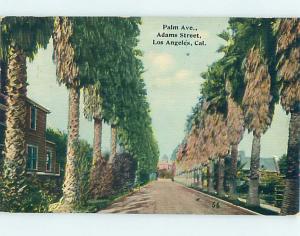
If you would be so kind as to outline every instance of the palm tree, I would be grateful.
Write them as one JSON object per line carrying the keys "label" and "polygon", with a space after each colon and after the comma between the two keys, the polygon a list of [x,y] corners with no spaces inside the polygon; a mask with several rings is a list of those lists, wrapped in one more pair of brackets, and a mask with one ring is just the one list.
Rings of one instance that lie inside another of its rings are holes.
{"label": "palm tree", "polygon": [[248,194],[247,204],[254,206],[259,206],[259,193],[258,191],[259,183],[260,151],[260,140],[261,136],[267,129],[271,122],[271,118],[270,103],[272,98],[270,93],[271,85],[271,79],[266,62],[262,57],[261,49],[253,47],[247,56],[245,64],[245,74],[246,88],[242,103],[244,111],[245,123],[249,131],[253,131],[253,138],[251,156],[249,190],[249,196]]}
{"label": "palm tree", "polygon": [[206,73],[203,73],[202,76],[205,80],[201,88],[201,92],[203,96],[206,100],[208,105],[206,111],[208,114],[207,118],[208,122],[206,126],[207,128],[207,132],[209,133],[208,138],[205,143],[209,147],[209,155],[214,158],[217,158],[218,162],[218,173],[217,190],[218,194],[222,196],[224,193],[224,157],[228,154],[229,148],[227,128],[226,124],[227,104],[226,78],[224,75],[224,67],[221,60],[217,62],[212,64]]}
{"label": "palm tree", "polygon": [[112,170],[102,155],[101,151],[102,135],[102,125],[105,115],[103,108],[103,101],[104,99],[101,95],[101,89],[100,80],[96,80],[95,84],[88,85],[83,89],[84,99],[84,114],[87,119],[93,120],[94,124],[94,131],[93,154],[93,160],[91,169],[90,173],[89,186],[89,191],[90,197],[96,199],[102,197],[109,196],[112,192],[111,193]]}
{"label": "palm tree", "polygon": [[218,173],[217,188],[217,192],[219,196],[224,196],[224,176],[225,162],[224,158],[220,157],[218,159]]}
{"label": "palm tree", "polygon": [[136,69],[138,73],[128,85],[124,85],[121,87],[127,87],[126,91],[120,91],[119,95],[127,98],[122,101],[122,99],[117,105],[124,109],[117,108],[117,113],[120,120],[118,124],[118,144],[135,157],[138,163],[137,176],[137,180],[141,182],[147,181],[150,173],[155,172],[158,160],[159,154],[158,146],[153,133],[151,122],[149,103],[147,102],[145,84],[141,77],[142,71],[143,71],[139,65],[140,61],[138,60],[137,67]]}
{"label": "palm tree", "polygon": [[76,147],[78,146],[79,138],[79,113],[80,89],[79,68],[75,61],[75,52],[74,45],[72,45],[72,37],[74,33],[74,21],[67,17],[55,17],[53,39],[54,51],[54,57],[57,65],[56,73],[59,84],[64,84],[68,88],[69,94],[69,103],[68,126],[67,158],[66,159],[65,176],[63,188],[63,204],[69,205],[71,209],[79,201],[78,190],[78,176],[76,176],[76,168],[77,152]]}
{"label": "palm tree", "polygon": [[244,91],[244,86],[242,78],[241,66],[240,64],[242,60],[240,59],[241,53],[234,52],[235,46],[234,36],[232,31],[224,31],[218,35],[221,38],[226,41],[226,45],[221,46],[218,51],[225,54],[220,60],[223,66],[224,75],[226,79],[227,104],[227,115],[226,122],[228,135],[228,139],[231,148],[230,152],[231,158],[230,162],[231,166],[229,173],[229,192],[230,198],[235,199],[237,198],[236,191],[237,167],[238,149],[238,145],[242,139],[245,128],[244,127],[244,119],[243,112],[239,103],[240,100]]}
{"label": "palm tree", "polygon": [[101,152],[102,132],[102,118],[101,114],[102,108],[101,109],[102,100],[99,89],[99,84],[95,84],[97,85],[90,85],[86,86],[83,90],[84,102],[84,116],[89,120],[93,120],[94,124],[94,132],[93,153],[93,165],[100,159],[102,158]]}
{"label": "palm tree", "polygon": [[227,105],[228,103],[227,124],[227,130],[228,134],[227,135],[231,148],[230,153],[231,151],[231,164],[229,180],[229,186],[230,196],[232,199],[236,199],[236,191],[237,169],[238,147],[238,145],[242,139],[244,131],[244,119],[243,112],[241,108],[231,97],[232,96],[228,96]]}
{"label": "palm tree", "polygon": [[52,18],[22,17],[5,17],[1,19],[0,44],[0,58],[7,62],[7,83],[6,87],[7,93],[7,102],[5,142],[4,177],[9,190],[8,196],[14,200],[13,208],[16,207],[21,211],[21,203],[25,198],[25,194],[27,187],[25,182],[26,178],[25,170],[26,166],[25,134],[26,108],[27,76],[26,58],[28,58],[32,60],[40,47],[46,48],[50,38],[52,30]]}
{"label": "palm tree", "polygon": [[212,135],[213,151],[213,156],[217,158],[218,164],[217,177],[218,175],[217,184],[217,191],[218,195],[223,196],[224,194],[224,159],[228,153],[229,149],[229,145],[228,141],[227,132],[226,121],[224,115],[219,113],[214,113],[213,116],[214,121],[211,130]]}
{"label": "palm tree", "polygon": [[[247,201],[248,205],[259,206],[259,194],[258,192],[259,178],[260,140],[262,134],[266,132],[271,123],[274,111],[275,104],[278,98],[275,65],[275,39],[272,30],[272,26],[274,19],[257,19],[251,18],[247,19],[237,18],[231,18],[229,23],[232,33],[233,43],[230,50],[229,60],[232,60],[234,67],[237,71],[236,75],[231,72],[227,78],[234,77],[231,82],[234,100],[242,106],[244,117],[245,126],[249,132],[253,132],[253,138],[251,156],[250,170],[249,193]],[[244,80],[240,80],[240,71]],[[236,98],[241,96],[242,100]]]}
{"label": "palm tree", "polygon": [[289,134],[287,156],[287,164],[288,168],[286,176],[286,184],[281,212],[282,215],[293,214],[297,214],[299,211],[299,167],[300,145],[299,141],[300,139],[300,66],[300,20],[295,18],[296,19],[279,19],[277,22],[277,27],[275,31],[277,35],[277,53],[279,57],[279,61],[277,67],[281,85],[280,91],[281,99],[281,103],[286,112],[291,114],[290,119]]}
{"label": "palm tree", "polygon": [[[102,133],[102,117],[101,113],[102,109],[102,104],[103,100],[100,95],[100,92],[99,83],[95,84],[86,86],[83,90],[84,102],[84,116],[89,120],[93,120],[94,124],[94,130],[93,153],[93,159],[91,173],[91,178],[95,175],[92,173],[94,173],[98,162],[103,162],[104,160],[101,153]],[[93,182],[92,178],[90,181]]]}

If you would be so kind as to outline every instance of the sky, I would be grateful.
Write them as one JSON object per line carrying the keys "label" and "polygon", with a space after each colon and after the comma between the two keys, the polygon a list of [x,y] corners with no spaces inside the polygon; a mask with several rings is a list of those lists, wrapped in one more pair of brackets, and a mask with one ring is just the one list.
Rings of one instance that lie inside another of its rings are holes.
{"label": "sky", "polygon": [[[226,29],[228,18],[183,18],[143,17],[142,22],[138,48],[144,53],[142,58],[145,69],[143,76],[146,84],[151,111],[154,133],[159,145],[161,157],[165,154],[170,156],[175,147],[179,144],[184,137],[185,121],[193,106],[197,103],[197,99],[200,94],[200,85],[203,81],[200,74],[205,71],[210,64],[219,59],[222,55],[215,51],[225,42],[216,35]],[[56,83],[55,66],[52,60],[53,47],[51,41],[46,50],[40,49],[33,61],[28,63],[28,96],[51,111],[47,120],[47,126],[64,130],[67,126],[67,108],[68,94],[66,88]],[[280,156],[286,152],[287,146],[289,117],[284,112],[281,107],[277,104],[272,124],[261,140],[261,157]],[[188,40],[192,45],[185,46],[153,45],[153,40],[157,41],[176,40],[181,41],[181,38],[158,38],[157,34],[162,32],[169,33],[198,33],[201,37],[200,42],[204,41],[205,45],[198,46],[193,44],[197,39]],[[80,136],[92,144],[93,137],[93,124],[85,119],[81,113],[80,122]],[[246,133],[239,147],[243,151],[250,156],[252,135]],[[110,146],[110,128],[105,124],[103,131],[103,151],[108,151]],[[193,30],[185,30],[163,29],[164,25],[170,28],[174,26],[184,26],[193,27]]]}

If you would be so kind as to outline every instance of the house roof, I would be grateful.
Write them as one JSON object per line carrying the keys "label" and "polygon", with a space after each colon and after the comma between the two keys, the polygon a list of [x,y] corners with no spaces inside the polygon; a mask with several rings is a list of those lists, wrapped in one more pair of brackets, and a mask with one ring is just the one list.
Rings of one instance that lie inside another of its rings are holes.
{"label": "house roof", "polygon": [[[33,100],[27,97],[26,96],[26,101],[32,105],[49,114],[50,112],[50,110],[49,110],[36,102]],[[5,110],[7,109],[7,106],[1,103],[0,104],[0,109]],[[1,93],[0,92],[0,97],[6,99],[7,97],[7,96]]]}
{"label": "house roof", "polygon": [[46,143],[54,145],[56,145],[56,143],[48,140],[46,140]]}
{"label": "house roof", "polygon": [[[278,168],[277,163],[274,157],[261,157],[260,160],[260,169],[264,169],[271,172],[278,172]],[[243,168],[243,170],[250,170],[250,163],[251,159],[252,158],[248,157],[241,156],[240,159],[241,164],[244,165]]]}
{"label": "house roof", "polygon": [[49,114],[50,112],[51,111],[46,108],[42,106],[36,102],[31,99],[27,97],[26,100],[27,98],[27,103],[28,101],[31,105],[35,106],[41,110]]}

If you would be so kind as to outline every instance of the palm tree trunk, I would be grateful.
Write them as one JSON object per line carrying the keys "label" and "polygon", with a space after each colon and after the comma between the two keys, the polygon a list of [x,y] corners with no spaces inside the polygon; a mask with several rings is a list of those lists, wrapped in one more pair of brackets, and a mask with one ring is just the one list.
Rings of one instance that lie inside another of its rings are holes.
{"label": "palm tree trunk", "polygon": [[109,163],[112,163],[113,159],[114,158],[116,154],[117,144],[117,127],[115,125],[111,125],[111,154],[109,159]]}
{"label": "palm tree trunk", "polygon": [[79,198],[78,193],[78,177],[76,173],[77,159],[77,150],[79,135],[79,112],[80,92],[79,88],[70,87],[69,92],[69,118],[68,125],[69,123],[68,132],[67,155],[64,184],[63,189],[63,201],[68,205],[75,205],[78,201]]}
{"label": "palm tree trunk", "polygon": [[201,190],[203,188],[202,183],[202,167],[203,166],[199,167],[198,172],[198,186]]}
{"label": "palm tree trunk", "polygon": [[247,202],[247,205],[252,206],[258,206],[260,205],[259,194],[259,176],[260,156],[260,135],[257,135],[254,131],[253,136],[252,149],[251,154],[250,173],[249,186],[249,190]]}
{"label": "palm tree trunk", "polygon": [[104,192],[101,190],[104,189],[105,178],[104,174],[106,165],[104,158],[103,158],[101,153],[102,133],[102,119],[100,118],[94,118],[94,132],[93,153],[93,162],[90,174],[90,178],[89,182],[90,188],[90,193],[92,197],[96,198],[100,196],[100,192]]}
{"label": "palm tree trunk", "polygon": [[206,175],[205,176],[204,168],[202,165],[201,172],[201,183],[203,191],[204,189],[204,185],[205,181],[204,183],[205,179]]}
{"label": "palm tree trunk", "polygon": [[217,189],[217,193],[219,196],[223,196],[224,194],[224,169],[225,165],[224,158],[219,158],[218,163],[218,174]]}
{"label": "palm tree trunk", "polygon": [[229,190],[230,198],[233,199],[237,199],[236,187],[237,183],[237,167],[238,149],[238,145],[232,145],[231,148],[231,164],[229,180]]}
{"label": "palm tree trunk", "polygon": [[214,185],[214,162],[211,160],[209,164],[208,171],[208,190],[210,193],[214,193],[215,192]]}
{"label": "palm tree trunk", "polygon": [[102,158],[101,151],[102,133],[102,119],[98,118],[94,118],[94,132],[93,149],[93,167],[97,161]]}
{"label": "palm tree trunk", "polygon": [[101,179],[103,178],[103,174],[105,166],[105,161],[102,157],[101,151],[102,133],[102,120],[103,119],[94,117],[94,131],[93,152],[93,161],[90,173],[90,178],[89,182],[90,186],[90,191],[92,196],[96,197],[97,193],[95,193],[95,190],[98,190],[101,186],[98,185],[103,185],[103,181]]}
{"label": "palm tree trunk", "polygon": [[26,117],[26,92],[27,82],[26,61],[26,57],[23,51],[12,45],[9,50],[8,61],[8,70],[7,75],[8,77],[6,89],[8,94],[7,99],[6,123],[4,157],[5,155],[4,164],[4,178],[10,186],[10,195],[12,199],[17,199],[18,196],[22,196],[24,189],[24,180],[26,177],[26,154],[25,133],[26,123],[25,125]]}
{"label": "palm tree trunk", "polygon": [[291,114],[289,130],[289,135],[287,155],[287,163],[288,167],[286,177],[286,184],[284,194],[283,202],[281,210],[281,215],[288,215],[297,214],[299,211],[299,168],[300,146],[300,108],[294,110]]}

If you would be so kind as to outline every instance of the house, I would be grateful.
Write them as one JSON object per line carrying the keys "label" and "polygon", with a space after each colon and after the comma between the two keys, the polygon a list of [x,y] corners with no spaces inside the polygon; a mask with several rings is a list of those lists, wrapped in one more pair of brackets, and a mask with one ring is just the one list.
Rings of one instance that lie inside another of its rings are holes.
{"label": "house", "polygon": [[160,160],[157,166],[157,177],[162,178],[173,178],[175,174],[176,169],[175,164],[175,162],[170,162],[167,160],[161,159],[163,160]]}
{"label": "house", "polygon": [[[47,115],[51,112],[44,107],[27,97],[26,100],[26,127],[25,131],[26,149],[26,155],[27,159],[26,163],[27,173],[29,174],[36,173],[37,175],[50,176],[60,176],[60,167],[56,155],[56,144],[46,140],[46,127]],[[5,83],[6,79],[5,72],[5,64],[0,62],[1,69],[0,80],[0,161],[3,162],[3,158],[4,138],[6,126],[5,125],[6,99]]]}
{"label": "house", "polygon": [[167,155],[163,155],[160,159],[158,163],[157,168],[160,172],[160,170],[164,170],[168,171],[171,170],[173,166],[173,162],[170,162],[168,157]]}
{"label": "house", "polygon": [[159,169],[157,170],[171,170],[173,165],[173,164],[166,161],[160,161],[158,164],[157,168]]}
{"label": "house", "polygon": [[[260,170],[264,170],[268,172],[275,173],[279,174],[280,173],[278,164],[275,157],[261,157],[260,160]],[[246,157],[244,152],[242,151],[240,152],[239,153],[238,160],[242,166],[242,170],[246,172],[250,171],[250,165],[251,157]]]}

